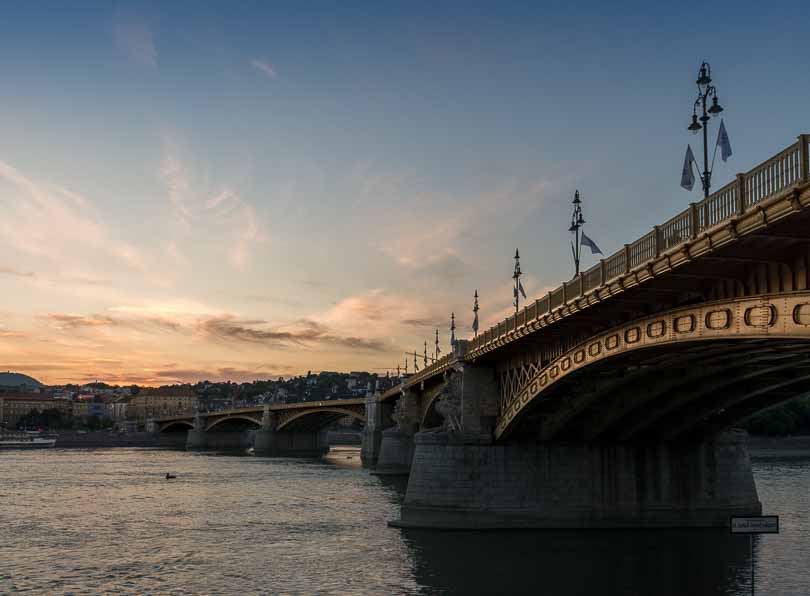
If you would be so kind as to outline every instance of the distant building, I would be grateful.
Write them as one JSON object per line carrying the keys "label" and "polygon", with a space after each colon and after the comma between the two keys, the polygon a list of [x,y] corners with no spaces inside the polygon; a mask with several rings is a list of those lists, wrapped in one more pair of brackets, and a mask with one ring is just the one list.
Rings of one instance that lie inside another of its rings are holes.
{"label": "distant building", "polygon": [[39,412],[51,409],[57,410],[67,415],[71,415],[71,402],[65,400],[55,399],[50,394],[40,393],[0,393],[0,427],[15,428],[19,420],[33,410]]}
{"label": "distant building", "polygon": [[191,412],[197,406],[197,395],[192,389],[185,387],[167,387],[158,389],[148,388],[142,389],[138,395],[132,398],[127,407],[127,417],[142,421],[150,418]]}

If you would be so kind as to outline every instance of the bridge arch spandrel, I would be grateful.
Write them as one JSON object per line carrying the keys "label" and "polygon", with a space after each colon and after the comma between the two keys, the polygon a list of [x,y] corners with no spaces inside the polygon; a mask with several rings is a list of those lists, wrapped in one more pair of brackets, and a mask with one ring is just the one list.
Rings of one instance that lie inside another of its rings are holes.
{"label": "bridge arch spandrel", "polygon": [[310,430],[323,428],[343,417],[348,416],[365,424],[366,419],[364,406],[353,406],[349,407],[320,407],[311,409],[282,411],[278,412],[278,424],[275,430],[297,430],[301,429]]}
{"label": "bridge arch spandrel", "polygon": [[246,422],[256,426],[257,428],[261,427],[261,417],[257,418],[245,415],[226,415],[228,416],[219,417],[209,421],[205,428],[206,432],[223,423],[236,421],[239,422]]}
{"label": "bridge arch spandrel", "polygon": [[560,356],[538,371],[519,387],[501,387],[500,413],[495,432],[496,439],[505,439],[536,402],[570,376],[597,364],[604,364],[633,352],[656,349],[663,354],[674,353],[686,346],[718,342],[735,343],[756,340],[785,340],[810,341],[810,291],[757,296],[719,301],[674,309],[621,325],[586,340]]}

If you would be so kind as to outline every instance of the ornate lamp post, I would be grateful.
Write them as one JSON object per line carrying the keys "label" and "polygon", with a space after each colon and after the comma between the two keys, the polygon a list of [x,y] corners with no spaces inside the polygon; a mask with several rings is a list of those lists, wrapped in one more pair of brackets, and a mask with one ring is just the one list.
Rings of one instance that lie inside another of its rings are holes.
{"label": "ornate lamp post", "polygon": [[451,332],[450,346],[451,352],[453,351],[456,341],[455,335],[455,331],[456,327],[455,322],[454,312],[451,312],[451,324],[450,328]]}
{"label": "ornate lamp post", "polygon": [[[708,123],[711,117],[719,115],[724,109],[718,104],[717,90],[711,83],[711,66],[706,62],[702,62],[696,83],[698,87],[698,96],[694,103],[692,121],[688,128],[694,135],[703,130],[703,171],[701,178],[705,198],[709,196],[711,183],[711,173],[708,162]],[[698,118],[698,108],[702,109],[702,115]],[[707,108],[707,102],[711,98],[712,102]]]}
{"label": "ornate lamp post", "polygon": [[580,265],[581,244],[580,229],[585,223],[581,207],[581,202],[578,189],[576,190],[574,198],[572,202],[574,206],[569,229],[574,235],[574,241],[572,245],[572,249],[575,267],[575,277],[579,275]]}
{"label": "ornate lamp post", "polygon": [[520,266],[520,258],[518,249],[516,249],[515,258],[514,256],[515,263],[513,276],[514,284],[513,293],[514,299],[513,304],[515,308],[515,313],[517,314],[519,310],[519,297],[522,287],[520,280],[522,273]]}

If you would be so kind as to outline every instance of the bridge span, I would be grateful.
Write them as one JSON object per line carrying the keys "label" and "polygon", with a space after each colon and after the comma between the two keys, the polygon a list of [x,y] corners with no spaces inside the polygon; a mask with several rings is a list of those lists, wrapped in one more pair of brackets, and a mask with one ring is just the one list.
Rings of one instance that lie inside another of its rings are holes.
{"label": "bridge span", "polygon": [[197,412],[158,418],[151,422],[151,430],[162,434],[185,433],[185,445],[190,449],[220,449],[253,447],[256,452],[271,455],[318,456],[328,451],[328,443],[322,431],[328,426],[340,419],[348,416],[365,423],[365,399],[344,399],[286,404],[261,405],[210,412]]}
{"label": "bridge span", "polygon": [[[732,514],[758,514],[761,510],[751,470],[745,433],[735,429],[745,418],[810,390],[810,137],[803,134],[790,146],[595,265],[470,340],[457,340],[451,353],[382,394],[371,394],[358,409],[364,422],[363,462],[379,474],[408,474],[408,486],[399,525],[437,527],[643,527],[724,526]],[[308,433],[316,429],[315,412],[298,416],[312,421]],[[284,433],[284,424],[268,422],[278,437]],[[258,426],[257,411],[245,416]],[[280,416],[271,408],[263,417]]]}

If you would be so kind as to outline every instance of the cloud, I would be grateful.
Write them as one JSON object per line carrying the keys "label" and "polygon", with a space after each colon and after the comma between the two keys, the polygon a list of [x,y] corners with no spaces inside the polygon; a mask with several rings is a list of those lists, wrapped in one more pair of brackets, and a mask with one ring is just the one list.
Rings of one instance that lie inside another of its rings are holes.
{"label": "cloud", "polygon": [[193,173],[181,156],[177,142],[171,133],[163,132],[163,154],[160,169],[160,175],[167,189],[169,202],[179,229],[175,237],[165,246],[169,255],[177,264],[185,264],[178,238],[187,237],[195,227],[212,228],[211,238],[225,237],[228,244],[226,252],[231,263],[237,270],[245,270],[249,263],[253,247],[264,241],[255,208],[236,191],[228,188],[223,189],[203,201],[201,197],[208,193],[201,191],[195,192]]}
{"label": "cloud", "polygon": [[24,333],[17,331],[9,329],[1,324],[0,326],[0,338],[16,338],[27,337]]}
{"label": "cloud", "polygon": [[157,69],[157,60],[158,54],[155,44],[153,31],[145,23],[135,20],[116,23],[113,28],[113,38],[118,47],[130,60],[139,65]]}
{"label": "cloud", "polygon": [[62,329],[74,329],[88,327],[98,327],[114,325],[115,321],[111,317],[88,316],[60,313],[49,313],[41,317],[54,323],[57,328]]}
{"label": "cloud", "polygon": [[161,161],[160,172],[161,177],[168,190],[168,198],[178,221],[184,231],[189,231],[191,227],[192,209],[189,203],[190,180],[185,165],[179,156],[179,150],[176,142],[170,134],[164,132],[162,141],[163,145],[163,156]]}
{"label": "cloud", "polygon": [[346,182],[349,191],[355,198],[354,211],[363,214],[373,222],[385,222],[381,225],[368,226],[372,246],[395,261],[399,266],[414,273],[429,274],[452,282],[460,278],[467,267],[467,260],[461,257],[482,244],[476,239],[485,240],[493,230],[503,233],[523,222],[541,207],[553,184],[545,180],[507,180],[489,188],[463,195],[436,190],[417,173],[379,170],[372,162],[363,162],[349,172]]}
{"label": "cloud", "polygon": [[30,178],[6,162],[0,161],[0,212],[4,213],[0,221],[0,243],[27,254],[50,259],[63,270],[67,268],[79,269],[87,263],[98,259],[100,254],[110,254],[130,268],[144,269],[141,254],[132,246],[118,240],[109,232],[89,201],[81,195],[59,186],[38,181]]}
{"label": "cloud", "polygon": [[260,71],[270,78],[275,79],[277,75],[274,67],[270,64],[266,62],[257,59],[253,59],[250,63],[252,66]]}
{"label": "cloud", "polygon": [[206,335],[225,341],[253,344],[263,344],[268,347],[283,348],[294,346],[312,346],[316,345],[339,346],[351,349],[382,351],[386,349],[384,343],[377,340],[336,334],[331,330],[317,322],[306,320],[299,321],[296,326],[287,328],[275,328],[267,326],[266,321],[256,320],[240,320],[230,316],[220,316],[200,321],[199,328]]}
{"label": "cloud", "polygon": [[242,199],[237,192],[225,189],[207,201],[204,207],[219,221],[226,224],[232,231],[232,242],[228,252],[232,263],[238,270],[244,270],[248,263],[252,247],[263,240],[259,230],[256,213],[254,207]]}
{"label": "cloud", "polygon": [[0,275],[6,275],[18,277],[30,278],[34,277],[34,273],[21,271],[17,269],[8,267],[0,266]]}
{"label": "cloud", "polygon": [[[449,324],[449,313],[445,316],[438,313],[434,302],[387,292],[381,289],[376,289],[344,298],[324,313],[309,318],[344,334],[354,334],[355,330],[362,329],[364,336],[381,340],[389,343],[413,340],[412,334],[418,329],[423,333],[430,329],[441,328]],[[446,323],[436,323],[447,319]]]}

